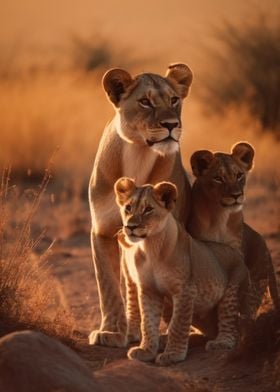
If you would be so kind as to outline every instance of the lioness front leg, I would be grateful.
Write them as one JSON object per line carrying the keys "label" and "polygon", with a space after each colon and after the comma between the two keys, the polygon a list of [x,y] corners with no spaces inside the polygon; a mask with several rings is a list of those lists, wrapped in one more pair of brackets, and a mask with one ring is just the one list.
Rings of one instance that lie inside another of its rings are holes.
{"label": "lioness front leg", "polygon": [[168,334],[167,343],[164,352],[158,355],[156,359],[156,363],[162,366],[168,365],[182,361],[186,358],[190,331],[193,315],[193,309],[194,299],[196,291],[194,287],[192,286],[183,288],[180,292],[173,296],[173,314],[168,330]]}
{"label": "lioness front leg", "polygon": [[123,300],[120,291],[120,272],[119,249],[116,239],[99,235],[98,236],[93,231],[91,236],[93,257],[100,304],[101,314],[102,317],[100,329],[92,331],[89,337],[89,344],[97,344],[114,347],[125,347],[127,343],[126,336],[127,324]]}
{"label": "lioness front leg", "polygon": [[215,340],[211,340],[207,342],[206,347],[206,351],[230,350],[236,347],[238,339],[238,328],[237,324],[238,320],[238,310],[239,306],[238,295],[239,286],[233,284],[228,286],[224,295],[218,306],[218,328],[219,330],[218,335]]}
{"label": "lioness front leg", "polygon": [[140,329],[141,319],[139,306],[137,285],[136,285],[131,278],[127,269],[126,263],[124,257],[125,257],[122,253],[122,271],[125,279],[126,297],[126,306],[127,328],[127,337],[128,343],[139,342],[141,334]]}
{"label": "lioness front leg", "polygon": [[163,298],[153,293],[148,292],[144,292],[140,289],[139,298],[141,313],[141,330],[142,338],[140,346],[135,347],[131,348],[128,352],[128,359],[135,359],[146,362],[151,361],[155,359],[158,351],[159,343],[159,326],[162,312],[163,302]]}

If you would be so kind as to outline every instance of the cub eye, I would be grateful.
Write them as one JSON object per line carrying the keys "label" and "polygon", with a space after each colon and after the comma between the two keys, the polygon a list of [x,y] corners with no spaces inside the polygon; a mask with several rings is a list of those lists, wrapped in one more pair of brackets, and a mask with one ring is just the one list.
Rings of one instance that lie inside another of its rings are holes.
{"label": "cub eye", "polygon": [[179,102],[180,98],[179,100],[179,97],[175,96],[173,97],[171,97],[171,104],[172,106],[176,106]]}
{"label": "cub eye", "polygon": [[132,209],[131,204],[130,206],[129,204],[125,206],[125,213],[130,213]]}
{"label": "cub eye", "polygon": [[240,172],[236,174],[238,175],[236,177],[238,181],[242,180],[244,177],[244,173]]}
{"label": "cub eye", "polygon": [[139,99],[139,101],[138,101],[141,106],[145,108],[151,108],[152,106],[152,105],[151,101],[147,98],[141,98],[143,99]]}
{"label": "cub eye", "polygon": [[153,207],[149,206],[147,206],[144,210],[143,214],[144,212],[144,214],[148,214],[152,212],[154,209]]}
{"label": "cub eye", "polygon": [[223,179],[219,176],[217,176],[212,179],[217,183],[223,183]]}

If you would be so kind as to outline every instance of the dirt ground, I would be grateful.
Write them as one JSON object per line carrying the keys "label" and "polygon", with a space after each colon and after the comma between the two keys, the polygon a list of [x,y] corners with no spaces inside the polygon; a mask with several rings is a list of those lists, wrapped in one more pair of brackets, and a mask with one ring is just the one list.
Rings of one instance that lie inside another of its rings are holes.
{"label": "dirt ground", "polygon": [[[100,317],[97,289],[92,262],[89,238],[89,226],[90,218],[87,204],[85,200],[75,212],[72,218],[73,228],[55,242],[49,260],[53,272],[59,283],[61,299],[70,310],[75,320],[75,327],[77,338],[77,350],[94,372],[95,376],[105,385],[105,390],[120,391],[182,391],[261,391],[265,392],[280,390],[280,369],[275,368],[275,364],[268,365],[261,353],[252,359],[240,357],[234,360],[226,354],[216,353],[207,353],[202,346],[191,346],[186,360],[180,364],[166,368],[160,368],[152,364],[135,363],[126,359],[126,349],[109,348],[87,345],[87,337],[91,330],[98,328]],[[247,204],[245,208],[246,221],[265,236],[273,258],[278,281],[280,277],[279,196],[273,186],[264,186],[254,181],[248,185],[248,193]],[[268,379],[265,375],[270,367],[274,366],[274,377]]]}

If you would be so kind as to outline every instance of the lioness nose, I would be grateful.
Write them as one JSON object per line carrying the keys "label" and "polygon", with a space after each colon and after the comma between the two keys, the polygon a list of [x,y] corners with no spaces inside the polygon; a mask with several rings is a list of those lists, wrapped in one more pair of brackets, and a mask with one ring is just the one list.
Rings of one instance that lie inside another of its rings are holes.
{"label": "lioness nose", "polygon": [[160,121],[160,125],[163,127],[168,129],[169,131],[170,132],[180,124],[177,122],[162,121],[161,123]]}
{"label": "lioness nose", "polygon": [[138,227],[138,225],[127,225],[126,228],[131,230],[132,231]]}

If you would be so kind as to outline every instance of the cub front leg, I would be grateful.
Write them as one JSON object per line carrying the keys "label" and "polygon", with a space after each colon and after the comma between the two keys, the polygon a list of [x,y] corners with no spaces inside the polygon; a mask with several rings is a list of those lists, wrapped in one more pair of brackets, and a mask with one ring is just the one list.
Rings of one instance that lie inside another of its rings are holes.
{"label": "cub front leg", "polygon": [[190,331],[193,315],[193,311],[194,299],[196,292],[195,286],[191,285],[190,287],[183,287],[181,291],[173,296],[173,313],[168,330],[167,344],[163,353],[158,355],[156,359],[156,363],[162,366],[168,365],[182,361],[186,358]]}
{"label": "cub front leg", "polygon": [[140,346],[135,347],[131,348],[128,352],[128,359],[135,359],[146,362],[151,361],[155,359],[158,351],[159,341],[159,327],[161,316],[163,304],[163,298],[153,293],[139,290],[139,299],[141,314],[141,330],[142,338]]}
{"label": "cub front leg", "polygon": [[95,234],[93,230],[91,238],[93,257],[98,290],[102,320],[101,325],[99,330],[93,330],[89,336],[89,343],[93,345],[98,344],[113,347],[125,347],[127,343],[126,335],[127,327],[124,305],[120,290],[120,265],[118,244],[116,238],[112,238]]}
{"label": "cub front leg", "polygon": [[236,347],[238,339],[238,325],[239,295],[238,296],[239,286],[234,284],[233,284],[228,286],[224,295],[218,306],[218,335],[215,340],[211,340],[207,342],[206,347],[206,351],[230,350]]}

